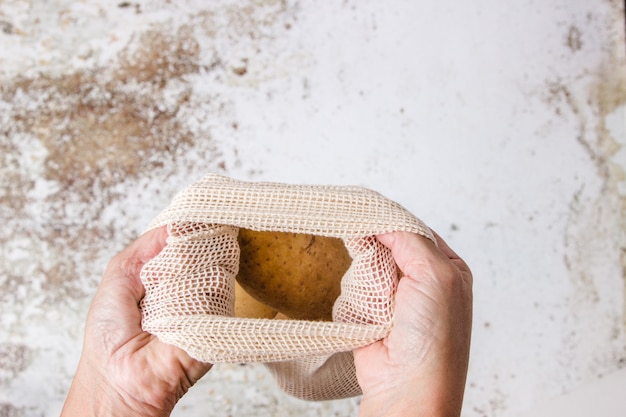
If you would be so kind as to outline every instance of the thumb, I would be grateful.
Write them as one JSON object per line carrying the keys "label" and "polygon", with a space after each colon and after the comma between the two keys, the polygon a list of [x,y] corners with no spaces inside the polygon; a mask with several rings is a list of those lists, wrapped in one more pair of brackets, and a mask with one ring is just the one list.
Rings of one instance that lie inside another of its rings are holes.
{"label": "thumb", "polygon": [[142,235],[122,251],[112,258],[106,270],[101,283],[101,287],[117,286],[120,285],[130,290],[135,302],[139,302],[144,294],[144,289],[139,278],[140,272],[144,265],[158,254],[166,246],[167,232],[166,227],[163,227],[151,230]]}
{"label": "thumb", "polygon": [[452,276],[459,272],[471,286],[472,275],[468,266],[446,243],[440,236],[434,233],[437,242],[437,246],[429,239],[420,235],[408,232],[393,232],[376,236],[384,246],[389,248],[398,266],[404,275],[416,279],[422,278],[426,272],[431,271],[432,277],[441,277]]}

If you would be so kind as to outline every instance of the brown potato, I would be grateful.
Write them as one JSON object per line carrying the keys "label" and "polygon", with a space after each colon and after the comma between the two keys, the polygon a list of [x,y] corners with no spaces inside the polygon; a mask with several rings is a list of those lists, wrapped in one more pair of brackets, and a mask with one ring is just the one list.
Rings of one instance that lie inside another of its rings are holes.
{"label": "brown potato", "polygon": [[276,232],[258,232],[247,229],[240,229],[238,239],[241,251],[240,266],[237,281],[245,291],[257,300],[290,318],[306,320],[332,320],[332,307],[340,292],[341,279],[349,267],[352,261],[343,243],[340,239],[303,234]]}
{"label": "brown potato", "polygon": [[240,286],[238,282],[235,282],[235,317],[244,318],[275,318],[277,311],[258,301],[250,295]]}

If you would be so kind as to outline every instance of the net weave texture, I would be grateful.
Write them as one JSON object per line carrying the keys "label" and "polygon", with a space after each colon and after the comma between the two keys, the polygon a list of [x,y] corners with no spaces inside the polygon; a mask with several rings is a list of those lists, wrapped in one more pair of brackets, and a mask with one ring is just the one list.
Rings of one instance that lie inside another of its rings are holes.
{"label": "net weave texture", "polygon": [[[308,400],[325,400],[360,395],[351,351],[385,337],[393,324],[394,299],[399,272],[389,250],[377,241],[375,235],[397,230],[417,233],[435,241],[429,228],[400,205],[371,190],[359,187],[322,186],[239,181],[211,173],[180,192],[166,209],[151,222],[148,229],[167,226],[169,234],[165,248],[142,268],[141,276],[146,293],[141,305],[143,329],[165,342],[181,348],[198,360],[213,363],[263,362],[267,365],[280,387],[291,395]],[[234,317],[235,277],[238,273],[240,253],[237,238],[239,228],[263,231],[302,233],[342,239],[353,261],[341,281],[341,293],[333,305],[333,322],[238,318]]]}

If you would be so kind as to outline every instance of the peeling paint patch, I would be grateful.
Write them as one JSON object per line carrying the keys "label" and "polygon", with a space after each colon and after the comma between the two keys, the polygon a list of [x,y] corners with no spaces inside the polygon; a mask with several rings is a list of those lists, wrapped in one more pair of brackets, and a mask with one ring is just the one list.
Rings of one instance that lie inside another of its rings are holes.
{"label": "peeling paint patch", "polygon": [[576,52],[582,49],[583,45],[582,37],[582,33],[578,27],[572,24],[568,30],[567,38],[566,39],[566,43],[568,47],[572,52]]}
{"label": "peeling paint patch", "polygon": [[[571,170],[575,186],[569,192],[568,210],[564,212],[564,226],[561,230],[563,246],[562,260],[567,272],[568,291],[560,295],[559,302],[567,312],[560,340],[559,361],[565,370],[565,378],[576,384],[588,379],[594,379],[623,366],[626,354],[626,269],[624,261],[626,246],[626,167],[623,148],[626,144],[626,59],[624,55],[624,16],[623,3],[612,1],[613,12],[601,18],[588,12],[585,30],[592,38],[591,30],[598,27],[607,32],[604,53],[594,55],[594,64],[584,69],[573,66],[568,67],[571,71],[562,73],[546,81],[544,88],[543,101],[553,112],[556,120],[567,121],[573,128],[570,139],[579,146]],[[585,49],[583,32],[579,35],[571,24],[565,46],[573,53]],[[575,62],[578,58],[566,54],[568,62]],[[578,176],[578,172],[588,172],[592,175]],[[592,357],[586,352],[594,352]],[[598,349],[600,343],[604,349]]]}
{"label": "peeling paint patch", "polygon": [[[81,327],[89,300],[110,257],[137,235],[152,217],[185,185],[210,171],[227,173],[230,168],[240,166],[234,137],[240,124],[234,114],[230,89],[256,85],[272,77],[281,50],[271,42],[290,28],[294,9],[281,1],[250,1],[190,11],[173,5],[88,5],[83,9],[57,4],[36,11],[41,17],[3,5],[12,12],[10,21],[0,13],[0,37],[11,31],[11,42],[42,42],[36,64],[28,71],[7,65],[0,75],[0,218],[5,220],[0,232],[0,340],[11,339],[11,343],[0,344],[0,416],[43,415],[51,400],[61,405],[75,368],[68,356],[80,350]],[[120,27],[109,17],[121,9],[140,14],[139,21],[152,23],[128,30]],[[33,371],[29,364],[49,363],[37,376],[53,383],[31,387],[23,382]],[[96,39],[104,23],[117,29],[106,29],[105,41]],[[163,20],[162,7],[169,7],[176,18]],[[74,32],[85,36],[78,47],[71,38]],[[29,401],[14,400],[13,389],[26,399],[33,390]],[[57,31],[56,12],[61,17],[63,30]],[[83,23],[91,19],[96,27],[93,31]],[[216,141],[215,130],[228,140]],[[17,25],[28,29],[17,35]],[[59,320],[58,325],[49,326],[50,320]],[[26,48],[25,56],[36,53]],[[246,68],[232,72],[244,63]],[[224,147],[231,153],[225,158]]]}
{"label": "peeling paint patch", "polygon": [[23,408],[19,408],[11,404],[5,403],[0,403],[0,417],[23,417],[25,414],[25,409]]}
{"label": "peeling paint patch", "polygon": [[[18,77],[0,86],[0,106],[4,111],[3,131],[0,137],[0,163],[3,180],[0,195],[0,212],[4,218],[12,219],[0,238],[16,242],[16,236],[23,235],[26,240],[21,248],[13,245],[13,255],[21,249],[32,254],[32,238],[36,237],[48,243],[48,249],[79,253],[87,251],[87,262],[90,258],[89,251],[101,242],[114,239],[115,229],[100,220],[104,210],[122,196],[116,186],[133,178],[137,178],[175,164],[178,158],[198,140],[178,115],[191,96],[191,86],[184,78],[199,71],[199,46],[187,27],[183,27],[174,33],[147,31],[120,54],[119,63],[111,68],[100,68],[54,76],[43,74],[35,78]],[[75,256],[59,257],[54,261],[40,265],[35,272],[45,276],[43,288],[57,288],[72,293],[72,281],[80,278],[75,268]],[[20,281],[28,285],[28,278],[16,276],[10,282]],[[211,136],[207,135],[200,140],[211,142]],[[36,227],[27,224],[28,214]],[[32,207],[41,207],[41,211],[32,213]]]}
{"label": "peeling paint patch", "polygon": [[27,368],[31,361],[32,357],[31,351],[29,347],[23,344],[14,344],[4,343],[0,345],[0,379],[14,378],[21,372]]}
{"label": "peeling paint patch", "polygon": [[[35,78],[18,78],[10,83],[4,83],[1,90],[3,102],[13,104],[3,142],[4,148],[8,151],[18,146],[10,143],[9,138],[29,136],[40,142],[46,150],[43,175],[46,180],[56,183],[58,190],[50,200],[72,193],[82,201],[93,201],[95,195],[127,178],[163,165],[158,155],[174,155],[182,147],[193,145],[191,134],[176,116],[182,105],[189,99],[190,87],[184,84],[177,89],[164,90],[167,83],[174,84],[188,74],[197,72],[197,45],[193,39],[180,33],[175,36],[168,36],[161,33],[149,32],[142,36],[137,47],[140,52],[128,49],[122,54],[119,67],[112,70],[105,68],[53,77],[45,75]],[[12,195],[4,196],[0,202],[15,208],[23,206],[23,202],[13,203],[13,198],[25,190],[15,188]],[[4,158],[11,158],[11,153],[7,152]]]}

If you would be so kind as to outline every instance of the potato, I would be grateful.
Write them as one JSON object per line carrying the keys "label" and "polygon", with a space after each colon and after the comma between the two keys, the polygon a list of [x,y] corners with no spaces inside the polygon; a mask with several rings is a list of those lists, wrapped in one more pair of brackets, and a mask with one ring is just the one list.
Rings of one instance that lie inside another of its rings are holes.
{"label": "potato", "polygon": [[237,280],[241,287],[255,299],[290,318],[305,320],[332,320],[332,307],[340,292],[341,279],[349,267],[352,261],[343,243],[340,239],[304,234],[277,232],[259,232],[241,228],[239,232],[238,239],[241,251],[239,274]]}
{"label": "potato", "polygon": [[258,301],[250,295],[240,286],[238,282],[235,282],[235,317],[244,318],[275,318],[277,311]]}

